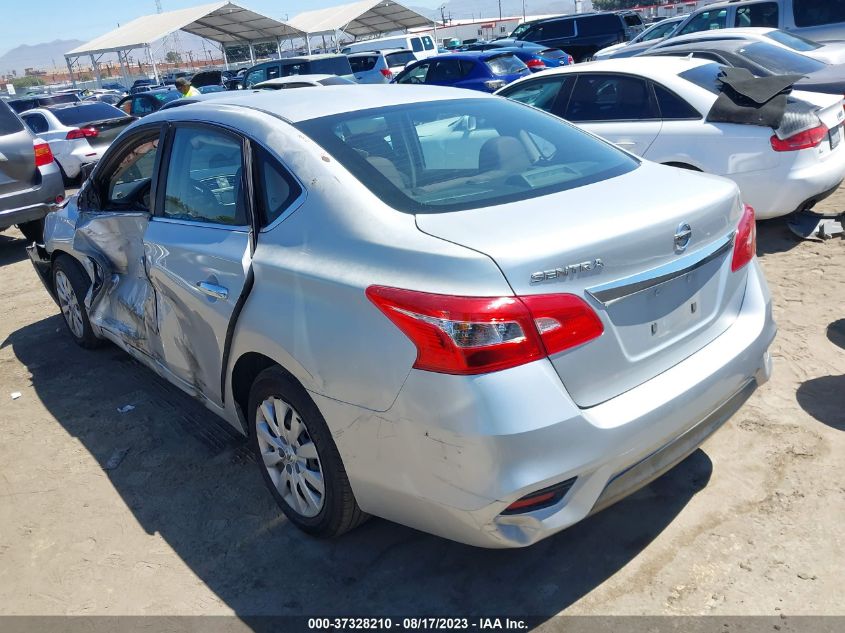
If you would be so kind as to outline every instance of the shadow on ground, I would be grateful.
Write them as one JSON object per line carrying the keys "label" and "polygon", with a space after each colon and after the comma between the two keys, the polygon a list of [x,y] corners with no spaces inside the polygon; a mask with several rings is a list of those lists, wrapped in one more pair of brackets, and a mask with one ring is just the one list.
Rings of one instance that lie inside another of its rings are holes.
{"label": "shadow on ground", "polygon": [[845,350],[845,318],[843,318],[830,324],[827,329],[827,336],[830,341],[844,350]]}
{"label": "shadow on ground", "polygon": [[21,236],[20,238],[4,233],[0,233],[0,267],[12,264],[21,261],[27,257],[27,253],[25,249],[27,243]]}
{"label": "shadow on ground", "polygon": [[789,230],[787,218],[776,218],[771,220],[757,221],[757,254],[760,258],[768,255],[785,252],[794,248],[802,241],[796,235]]}
{"label": "shadow on ground", "polygon": [[843,404],[845,391],[845,375],[837,376],[832,375],[809,380],[803,383],[797,391],[797,399],[799,404],[806,412],[817,420],[836,429],[845,431],[845,404]]}
{"label": "shadow on ground", "polygon": [[[119,495],[148,533],[159,533],[188,566],[227,605],[239,615],[409,615],[501,614],[552,617],[614,575],[664,530],[711,477],[712,465],[705,453],[697,451],[675,469],[629,499],[529,549],[505,551],[474,549],[375,518],[336,541],[310,539],[287,523],[264,488],[257,466],[246,457],[245,442],[228,432],[229,427],[112,346],[91,353],[75,347],[65,332],[59,315],[17,330],[4,342],[30,371],[35,389],[51,415],[103,465],[116,451],[129,450],[119,467],[106,472]],[[119,415],[117,407],[134,404],[135,410]],[[74,491],[83,504],[85,490]]]}

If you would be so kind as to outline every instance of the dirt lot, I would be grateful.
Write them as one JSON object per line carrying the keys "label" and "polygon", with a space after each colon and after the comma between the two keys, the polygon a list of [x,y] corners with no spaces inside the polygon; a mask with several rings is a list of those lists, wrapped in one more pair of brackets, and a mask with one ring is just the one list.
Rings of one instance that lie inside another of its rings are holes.
{"label": "dirt lot", "polygon": [[[556,614],[845,614],[842,592],[845,547],[845,241],[797,242],[780,221],[760,225],[759,252],[771,286],[780,333],[774,345],[774,376],[721,431],[676,469],[628,500],[526,551],[483,551],[452,543],[376,519],[337,541],[325,542],[305,537],[281,519],[241,441],[199,407],[114,348],[87,353],[72,344],[59,315],[26,258],[21,237],[15,230],[0,235],[0,564],[0,614],[434,614],[503,613],[550,617]],[[845,189],[821,208],[845,208]],[[135,410],[118,413],[128,403]]]}

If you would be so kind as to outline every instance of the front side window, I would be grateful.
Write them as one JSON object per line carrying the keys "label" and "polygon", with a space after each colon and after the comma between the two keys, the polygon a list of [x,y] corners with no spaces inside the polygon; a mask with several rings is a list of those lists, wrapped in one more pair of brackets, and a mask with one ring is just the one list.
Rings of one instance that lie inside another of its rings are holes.
{"label": "front side window", "polygon": [[411,213],[450,212],[524,200],[608,179],[636,169],[640,162],[616,148],[581,131],[558,118],[505,99],[467,99],[408,104],[347,113],[300,122],[297,127],[330,153],[379,198],[398,210]]}
{"label": "front side window", "polygon": [[778,28],[779,22],[779,8],[777,2],[765,2],[738,7],[734,23],[736,27],[744,28],[747,27],[755,27]]}
{"label": "front side window", "polygon": [[423,63],[409,70],[396,80],[399,84],[421,84],[425,83],[430,63]]}
{"label": "front side window", "polygon": [[418,38],[412,38],[411,40],[412,50],[415,52],[419,52],[423,50],[423,46],[421,40]]}
{"label": "front side window", "polygon": [[578,18],[578,36],[590,36],[597,35],[612,34],[623,30],[623,26],[618,16],[610,14],[602,14],[590,17]]}
{"label": "front side window", "polygon": [[727,9],[703,11],[691,18],[689,22],[680,30],[679,35],[709,30],[722,29],[726,27],[726,23]]}
{"label": "front side window", "polygon": [[578,122],[597,121],[658,119],[659,116],[646,82],[640,78],[625,76],[597,74],[584,74],[579,76],[573,90],[565,116],[569,120]]}
{"label": "front side window", "polygon": [[452,59],[435,62],[429,75],[428,82],[439,82],[448,83],[460,80],[463,76],[460,60]]}
{"label": "front side window", "polygon": [[164,218],[237,226],[247,225],[246,207],[242,184],[242,143],[237,137],[205,127],[182,127],[175,130],[168,163],[164,203],[162,214]]}
{"label": "front side window", "polygon": [[567,96],[573,80],[570,76],[557,76],[524,82],[505,89],[498,94],[548,112],[557,114],[566,104],[560,104],[561,98]]}
{"label": "front side window", "polygon": [[677,27],[677,23],[671,22],[667,24],[663,23],[659,24],[645,32],[636,41],[650,41],[664,38]]}
{"label": "front side window", "polygon": [[[157,131],[155,134],[144,138],[130,148],[120,160],[116,168],[108,178],[107,199],[111,204],[122,204],[134,198],[135,194],[148,187],[153,176],[159,144],[159,135]],[[149,209],[149,191],[147,190],[144,198],[144,208]]]}
{"label": "front side window", "polygon": [[245,87],[249,88],[256,84],[266,80],[266,70],[262,68],[249,72],[244,83]]}
{"label": "front side window", "polygon": [[840,23],[845,22],[845,4],[840,0],[793,0],[793,6],[794,22],[797,27],[809,27]]}
{"label": "front side window", "polygon": [[[530,39],[538,40],[542,40],[573,37],[575,34],[575,21],[571,19],[543,23],[538,26],[539,32]],[[579,22],[579,34],[581,25]]]}
{"label": "front side window", "polygon": [[266,69],[267,75],[267,80],[277,78],[280,76],[280,70],[278,66],[271,66]]}

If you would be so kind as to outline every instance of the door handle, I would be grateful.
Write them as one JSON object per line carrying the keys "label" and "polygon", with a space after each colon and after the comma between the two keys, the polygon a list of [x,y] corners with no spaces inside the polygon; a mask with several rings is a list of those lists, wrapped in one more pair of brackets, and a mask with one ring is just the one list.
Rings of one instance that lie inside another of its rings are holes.
{"label": "door handle", "polygon": [[224,300],[228,298],[228,289],[222,286],[206,281],[201,281],[196,283],[198,289],[205,294],[211,297]]}

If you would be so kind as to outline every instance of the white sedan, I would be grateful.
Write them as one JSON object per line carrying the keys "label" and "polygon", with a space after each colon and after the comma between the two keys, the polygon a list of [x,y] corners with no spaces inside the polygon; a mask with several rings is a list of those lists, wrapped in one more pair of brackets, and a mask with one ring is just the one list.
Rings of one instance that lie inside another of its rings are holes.
{"label": "white sedan", "polygon": [[756,27],[739,28],[719,29],[691,33],[668,38],[657,42],[648,51],[664,50],[679,45],[709,41],[740,40],[752,40],[768,43],[817,60],[829,64],[845,64],[845,42],[840,41],[824,42],[816,42],[796,34],[779,29]]}
{"label": "white sedan", "polygon": [[20,116],[33,134],[47,142],[67,184],[79,176],[83,165],[97,162],[114,139],[136,118],[111,105],[97,101],[85,101],[71,104],[64,104],[33,109],[23,112]]}
{"label": "white sedan", "polygon": [[845,150],[842,146],[843,99],[835,95],[793,91],[785,118],[797,132],[757,125],[707,121],[707,116],[722,91],[718,77],[723,67],[706,60],[670,57],[637,57],[601,61],[545,71],[508,85],[496,93],[555,114],[650,161],[725,176],[738,184],[744,201],[756,209],[758,219],[772,218],[807,209],[833,192],[845,178]]}

